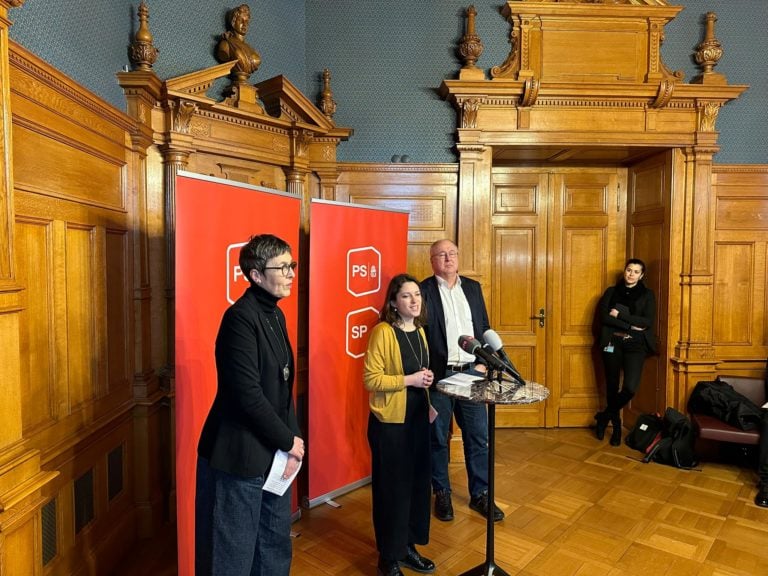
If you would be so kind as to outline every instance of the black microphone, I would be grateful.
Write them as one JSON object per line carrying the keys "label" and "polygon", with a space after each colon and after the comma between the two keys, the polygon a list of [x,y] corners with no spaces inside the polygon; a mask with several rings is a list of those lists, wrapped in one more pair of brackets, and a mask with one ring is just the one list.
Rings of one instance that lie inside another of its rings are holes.
{"label": "black microphone", "polygon": [[458,343],[461,349],[468,353],[480,357],[491,369],[509,372],[509,368],[503,361],[493,354],[484,349],[480,341],[471,336],[463,335],[459,337]]}
{"label": "black microphone", "polygon": [[508,356],[503,349],[503,343],[497,332],[492,329],[484,331],[483,337],[485,342],[508,367],[512,371],[512,375],[523,383],[526,383]]}

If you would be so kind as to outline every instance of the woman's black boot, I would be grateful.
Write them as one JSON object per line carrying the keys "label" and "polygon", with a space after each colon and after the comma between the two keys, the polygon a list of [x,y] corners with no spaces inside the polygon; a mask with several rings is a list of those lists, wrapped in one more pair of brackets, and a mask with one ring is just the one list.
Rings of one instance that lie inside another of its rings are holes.
{"label": "woman's black boot", "polygon": [[615,446],[620,446],[621,444],[622,431],[621,426],[621,420],[620,415],[617,413],[611,417],[612,429],[612,434],[609,441],[610,445]]}
{"label": "woman's black boot", "polygon": [[610,419],[609,415],[602,411],[600,411],[595,414],[594,418],[596,422],[595,429],[595,435],[598,440],[602,441],[604,438],[608,423]]}

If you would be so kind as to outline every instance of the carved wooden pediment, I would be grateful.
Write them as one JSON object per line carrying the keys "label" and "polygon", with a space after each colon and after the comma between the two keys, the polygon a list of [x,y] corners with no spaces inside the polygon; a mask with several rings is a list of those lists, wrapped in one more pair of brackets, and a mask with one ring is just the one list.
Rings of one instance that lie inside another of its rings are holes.
{"label": "carved wooden pediment", "polygon": [[175,110],[174,130],[183,132],[187,129],[195,113],[204,110],[214,111],[219,115],[243,117],[256,121],[260,124],[287,127],[294,125],[318,135],[347,139],[352,133],[351,129],[339,127],[284,76],[280,75],[257,84],[241,86],[241,96],[249,89],[252,97],[257,97],[261,103],[246,105],[236,97],[231,97],[218,101],[208,96],[207,92],[217,80],[228,77],[233,63],[227,62],[164,81],[163,97],[171,104],[167,107]]}
{"label": "carved wooden pediment", "polygon": [[333,121],[328,118],[299,90],[283,75],[279,75],[256,85],[267,112],[273,116],[320,127],[326,130],[331,130],[334,126]]}
{"label": "carved wooden pediment", "polygon": [[[476,66],[478,50],[468,52],[457,80],[444,80],[441,91],[458,109],[458,138],[460,145],[505,147],[546,146],[632,146],[661,147],[697,145],[716,146],[716,119],[720,108],[748,87],[729,85],[724,75],[712,71],[723,51],[712,32],[716,15],[707,14],[708,32],[696,55],[705,67],[701,76],[685,84],[682,73],[670,70],[660,58],[664,37],[664,28],[683,8],[661,0],[508,0],[501,12],[510,24],[510,53],[503,63],[484,72]],[[474,32],[474,9],[467,11],[467,31],[459,48],[483,44]]]}

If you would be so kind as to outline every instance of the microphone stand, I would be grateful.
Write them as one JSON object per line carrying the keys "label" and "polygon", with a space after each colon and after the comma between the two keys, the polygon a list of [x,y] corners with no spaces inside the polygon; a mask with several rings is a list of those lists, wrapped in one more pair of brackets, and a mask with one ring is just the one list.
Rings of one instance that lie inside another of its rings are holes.
{"label": "microphone stand", "polygon": [[[495,474],[495,402],[490,400],[487,404],[488,422],[488,502],[486,536],[486,558],[484,563],[463,573],[462,576],[509,576],[506,572],[496,565],[494,559],[494,546]],[[502,392],[502,371],[489,368],[485,379],[490,392],[489,399]]]}

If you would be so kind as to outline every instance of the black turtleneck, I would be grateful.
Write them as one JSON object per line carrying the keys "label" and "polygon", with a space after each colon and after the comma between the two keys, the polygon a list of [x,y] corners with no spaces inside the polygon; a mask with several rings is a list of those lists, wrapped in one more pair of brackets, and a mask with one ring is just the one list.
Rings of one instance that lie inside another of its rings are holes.
{"label": "black turtleneck", "polygon": [[636,313],[635,305],[637,301],[647,289],[644,284],[640,280],[632,287],[627,287],[623,279],[616,284],[610,303],[612,307],[616,304],[622,304],[628,307],[632,315]]}
{"label": "black turtleneck", "polygon": [[251,290],[257,301],[261,309],[266,313],[270,313],[274,312],[277,306],[277,302],[281,299],[264,290],[260,285],[251,284],[249,290]]}

